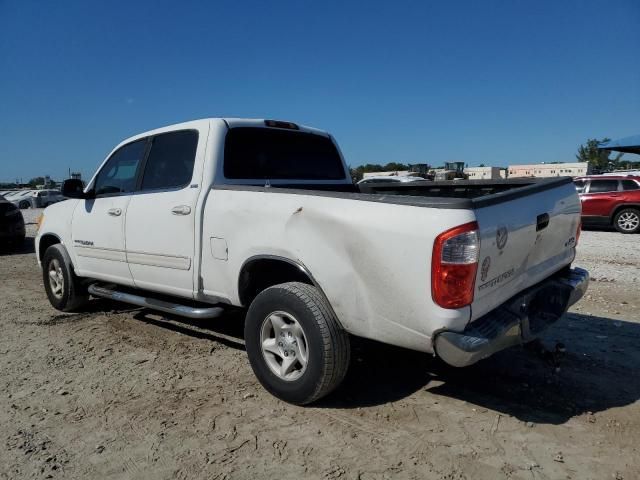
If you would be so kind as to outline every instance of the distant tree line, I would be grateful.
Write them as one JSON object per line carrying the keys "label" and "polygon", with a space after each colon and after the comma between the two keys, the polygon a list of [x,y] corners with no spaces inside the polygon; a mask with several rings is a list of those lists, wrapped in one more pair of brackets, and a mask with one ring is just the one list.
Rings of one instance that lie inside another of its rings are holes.
{"label": "distant tree line", "polygon": [[14,182],[0,182],[0,188],[9,189],[19,188],[25,185],[35,190],[38,185],[45,185],[45,177],[34,177],[29,180],[26,184],[19,183],[18,181]]}
{"label": "distant tree line", "polygon": [[45,182],[45,178],[43,177],[35,177],[31,179],[30,179],[28,183],[32,188],[36,188],[37,185],[43,185]]}
{"label": "distant tree line", "polygon": [[625,169],[635,169],[640,168],[640,161],[634,161],[622,158],[624,153],[617,153],[612,158],[612,151],[597,148],[601,144],[610,141],[609,137],[600,140],[596,139],[588,139],[586,143],[579,146],[578,151],[576,155],[576,159],[581,162],[588,162],[592,167],[595,172],[605,172],[610,170]]}
{"label": "distant tree line", "polygon": [[[594,172],[603,172],[611,170],[624,169],[640,169],[640,160],[635,161],[624,158],[622,153],[618,153],[613,156],[611,151],[597,148],[601,144],[610,141],[609,137],[601,139],[588,139],[585,144],[579,146],[576,159],[581,162],[587,162],[591,165]],[[365,173],[396,171],[405,171],[411,169],[411,165],[397,162],[391,162],[384,165],[367,163],[354,168],[350,168],[352,178],[356,181],[361,180]],[[551,163],[563,163],[561,162],[548,162]],[[484,167],[485,163],[478,166]]]}

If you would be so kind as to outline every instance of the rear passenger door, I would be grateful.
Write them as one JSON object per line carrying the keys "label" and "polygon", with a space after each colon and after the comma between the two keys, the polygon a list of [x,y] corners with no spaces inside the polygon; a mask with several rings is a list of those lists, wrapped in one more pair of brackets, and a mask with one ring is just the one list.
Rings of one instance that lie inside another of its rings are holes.
{"label": "rear passenger door", "polygon": [[127,261],[136,287],[192,298],[194,290],[194,267],[196,208],[200,187],[207,134],[207,130],[190,129],[163,133],[151,137],[148,154],[145,159],[143,170],[136,193],[132,197],[127,210],[125,230]]}

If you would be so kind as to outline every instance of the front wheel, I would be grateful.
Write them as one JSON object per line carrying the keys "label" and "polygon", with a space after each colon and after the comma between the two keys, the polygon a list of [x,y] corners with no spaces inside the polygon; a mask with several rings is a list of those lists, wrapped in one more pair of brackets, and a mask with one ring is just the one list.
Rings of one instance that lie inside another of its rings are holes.
{"label": "front wheel", "polygon": [[78,277],[74,273],[70,260],[66,251],[60,243],[49,247],[45,252],[42,263],[43,282],[47,296],[52,306],[57,309],[66,312],[76,311],[87,303],[89,296],[87,290]]}
{"label": "front wheel", "polygon": [[616,230],[622,233],[636,233],[640,231],[640,211],[636,209],[632,208],[628,208],[618,211],[614,217],[614,226]]}
{"label": "front wheel", "polygon": [[287,402],[300,405],[308,404],[330,393],[340,384],[346,374],[350,358],[350,347],[348,335],[340,326],[336,317],[324,296],[313,286],[297,282],[290,282],[267,288],[258,295],[250,305],[245,322],[245,341],[247,353],[253,370],[261,384],[273,395]]}

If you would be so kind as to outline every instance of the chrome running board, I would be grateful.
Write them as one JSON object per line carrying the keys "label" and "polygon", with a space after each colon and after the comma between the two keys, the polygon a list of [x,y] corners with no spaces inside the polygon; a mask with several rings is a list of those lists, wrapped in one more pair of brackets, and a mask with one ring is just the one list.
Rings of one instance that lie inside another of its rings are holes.
{"label": "chrome running board", "polygon": [[184,317],[195,319],[208,319],[218,317],[223,313],[224,309],[220,307],[193,307],[142,296],[121,292],[94,284],[88,286],[88,292],[94,296],[127,303]]}

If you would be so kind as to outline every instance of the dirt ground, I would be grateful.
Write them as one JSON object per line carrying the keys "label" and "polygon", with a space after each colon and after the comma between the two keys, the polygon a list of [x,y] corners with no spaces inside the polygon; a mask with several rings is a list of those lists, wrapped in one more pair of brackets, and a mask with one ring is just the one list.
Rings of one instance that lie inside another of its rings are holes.
{"label": "dirt ground", "polygon": [[[355,341],[350,372],[342,388],[315,406],[302,408],[282,403],[265,392],[254,377],[245,355],[242,338],[242,314],[237,313],[204,323],[195,323],[96,299],[83,314],[61,314],[53,310],[45,297],[31,239],[21,251],[0,255],[0,438],[0,478],[162,478],[253,479],[259,478],[380,479],[640,479],[640,235],[631,236],[605,231],[584,231],[576,264],[590,270],[594,278],[588,296],[543,336],[547,348],[563,341],[567,350],[557,369],[554,356],[515,347],[465,370],[448,368],[430,356],[364,341]],[[37,212],[29,211],[26,215],[31,222]]]}

